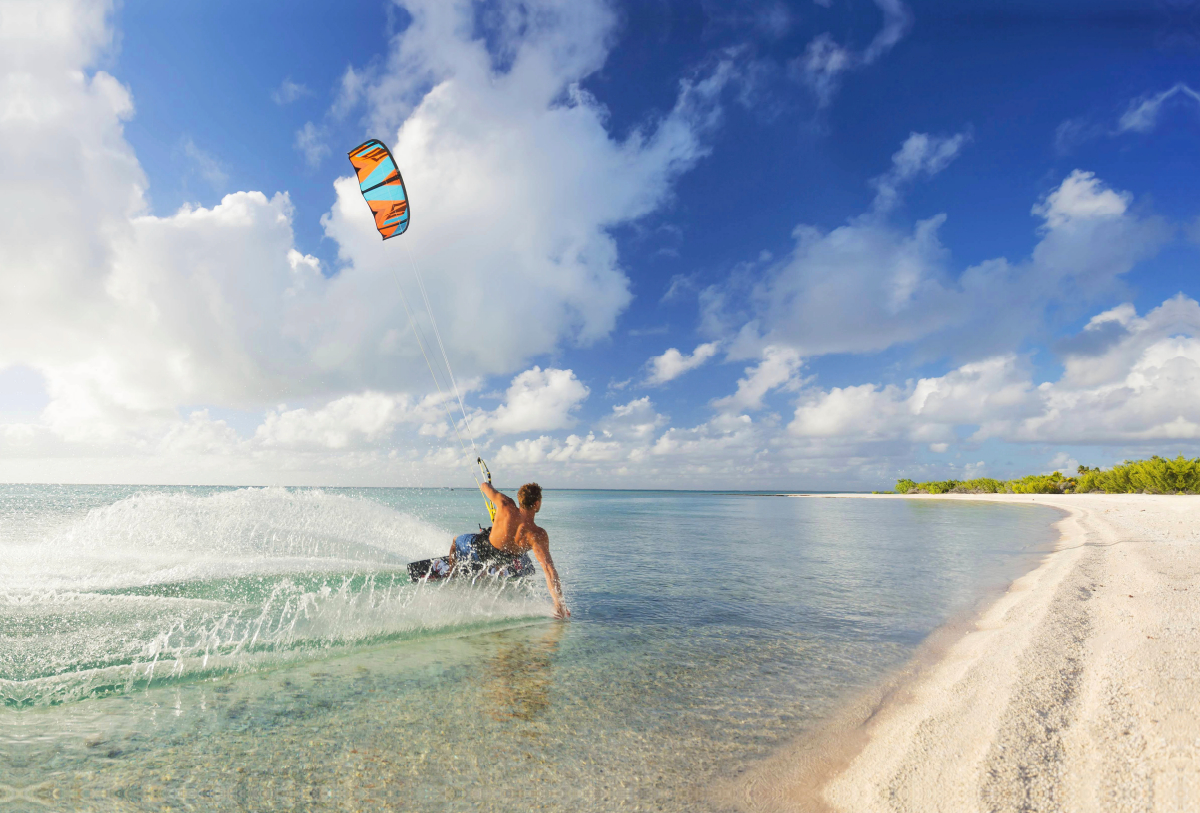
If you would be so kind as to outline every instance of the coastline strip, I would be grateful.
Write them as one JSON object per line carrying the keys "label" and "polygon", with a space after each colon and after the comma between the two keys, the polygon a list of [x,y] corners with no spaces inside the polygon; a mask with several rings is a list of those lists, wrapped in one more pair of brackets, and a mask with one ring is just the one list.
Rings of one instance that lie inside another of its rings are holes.
{"label": "coastline strip", "polygon": [[717,792],[723,800],[744,811],[895,811],[1172,810],[1200,809],[1200,635],[1200,498],[1180,496],[1092,495],[840,495],[836,498],[883,499],[960,499],[1047,505],[1065,510],[1056,550],[963,628],[940,630],[901,674],[849,706],[816,737],[790,745]]}

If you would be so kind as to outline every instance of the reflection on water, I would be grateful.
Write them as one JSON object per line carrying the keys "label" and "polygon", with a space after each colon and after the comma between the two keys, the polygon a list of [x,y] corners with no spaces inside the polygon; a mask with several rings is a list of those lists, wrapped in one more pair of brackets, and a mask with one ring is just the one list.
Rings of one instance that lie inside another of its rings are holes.
{"label": "reflection on water", "polygon": [[[159,652],[154,676],[81,700],[0,709],[0,812],[67,809],[114,810],[622,810],[707,811],[705,788],[824,719],[842,698],[902,662],[933,627],[1027,566],[1050,538],[1051,510],[981,504],[800,500],[689,494],[550,492],[544,513],[575,617],[570,623],[551,622],[543,584],[505,593],[483,585],[443,584],[421,591],[391,577],[397,561],[438,550],[478,512],[471,492],[223,490],[143,494],[54,491],[36,508],[37,490],[6,498],[0,486],[0,517],[12,533],[0,540],[11,569],[0,574],[0,628],[17,633],[0,640],[0,666],[12,676],[42,674],[8,695],[24,698],[39,680],[83,688],[102,670],[144,670]],[[251,621],[261,617],[273,637],[260,649]],[[205,640],[228,669],[204,668]]]}
{"label": "reflection on water", "polygon": [[532,721],[550,707],[553,678],[553,659],[566,628],[565,624],[555,623],[548,626],[539,634],[529,636],[500,633],[495,637],[498,644],[497,652],[482,662],[482,694],[486,701],[483,711],[497,721],[513,720]]}

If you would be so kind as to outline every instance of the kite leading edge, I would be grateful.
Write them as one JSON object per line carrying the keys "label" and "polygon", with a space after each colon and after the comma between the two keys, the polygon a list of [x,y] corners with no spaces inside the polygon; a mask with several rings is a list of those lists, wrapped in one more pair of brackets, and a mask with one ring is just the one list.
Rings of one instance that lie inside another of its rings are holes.
{"label": "kite leading edge", "polygon": [[377,139],[370,139],[357,147],[348,154],[356,172],[361,191],[374,214],[376,227],[384,240],[404,233],[409,225],[410,215],[407,192],[401,175],[396,163],[387,147]]}

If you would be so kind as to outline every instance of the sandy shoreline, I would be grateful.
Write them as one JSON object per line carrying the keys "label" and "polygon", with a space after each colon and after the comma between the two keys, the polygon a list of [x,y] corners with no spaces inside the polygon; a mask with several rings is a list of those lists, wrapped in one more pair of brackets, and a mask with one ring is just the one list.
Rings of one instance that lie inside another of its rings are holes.
{"label": "sandy shoreline", "polygon": [[[851,705],[820,734],[786,748],[718,791],[729,804],[746,811],[869,811],[1200,810],[1200,634],[1196,631],[1200,607],[1200,497],[1090,495],[942,495],[915,499],[962,499],[1043,504],[1065,510],[1057,549],[966,626],[939,631],[904,672]],[[868,499],[914,499],[887,495],[844,495]]]}

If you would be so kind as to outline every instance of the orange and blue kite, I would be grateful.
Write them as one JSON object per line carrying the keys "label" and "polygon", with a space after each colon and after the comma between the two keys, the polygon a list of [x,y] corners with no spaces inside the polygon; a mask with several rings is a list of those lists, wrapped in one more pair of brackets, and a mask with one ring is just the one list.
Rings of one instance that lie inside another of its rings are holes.
{"label": "orange and blue kite", "polygon": [[358,146],[347,155],[356,171],[361,190],[375,217],[375,224],[384,240],[404,233],[409,225],[410,215],[407,192],[400,172],[388,148],[377,139],[371,139]]}

